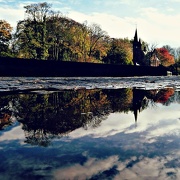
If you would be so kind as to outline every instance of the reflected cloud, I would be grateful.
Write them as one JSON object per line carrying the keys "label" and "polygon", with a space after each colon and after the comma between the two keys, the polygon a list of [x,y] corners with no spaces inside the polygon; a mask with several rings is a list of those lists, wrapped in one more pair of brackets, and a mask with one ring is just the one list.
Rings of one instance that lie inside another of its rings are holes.
{"label": "reflected cloud", "polygon": [[179,92],[174,95],[174,89],[157,90],[121,89],[95,89],[91,90],[83,89],[75,89],[48,93],[44,91],[37,93],[19,93],[11,95],[7,94],[0,96],[1,104],[0,108],[2,117],[8,112],[10,115],[14,115],[18,121],[11,123],[7,122],[2,118],[1,122],[5,122],[2,126],[0,133],[0,139],[2,155],[0,167],[4,175],[0,174],[0,179],[5,175],[13,174],[16,180],[20,175],[24,179],[30,178],[35,179],[39,178],[48,179],[103,179],[107,178],[112,179],[180,179],[180,143],[179,139],[180,135],[179,125],[180,94]]}
{"label": "reflected cloud", "polygon": [[22,129],[23,128],[19,125],[11,129],[11,131],[7,131],[3,132],[0,136],[0,142],[6,141],[17,140],[23,140],[25,139],[24,132]]}
{"label": "reflected cloud", "polygon": [[94,129],[92,128],[91,128],[86,131],[85,132],[83,128],[80,128],[74,131],[69,134],[69,137],[74,138],[79,138],[85,136],[90,136],[94,138],[97,138],[111,136],[121,132],[124,132],[124,130],[129,128],[134,125],[134,121],[129,120],[132,119],[133,119],[133,113],[129,113],[125,114],[121,113],[111,113],[106,120],[107,121],[103,121],[99,127]]}
{"label": "reflected cloud", "polygon": [[[120,168],[120,173],[117,175],[116,175],[114,179],[116,180],[123,179],[162,179],[160,180],[169,179],[179,179],[180,177],[180,168],[167,167],[167,162],[168,164],[169,159],[173,159],[169,157],[156,157],[151,159],[151,158],[146,157],[144,158],[131,167],[122,169]],[[121,163],[120,162],[118,169],[120,166],[121,168]]]}
{"label": "reflected cloud", "polygon": [[99,127],[95,129],[88,129],[88,131],[85,131],[81,128],[78,129],[72,132],[68,135],[72,138],[77,138],[85,136],[90,136],[96,138],[111,136],[120,133],[130,134],[135,133],[140,133],[144,132],[145,133],[144,138],[146,141],[150,139],[154,138],[158,136],[171,135],[175,134],[180,137],[180,133],[179,126],[180,128],[179,113],[179,104],[174,103],[173,105],[172,103],[173,110],[169,112],[169,107],[167,106],[162,106],[161,104],[157,104],[157,108],[149,108],[140,113],[138,121],[136,125],[135,126],[134,122],[130,120],[133,119],[133,113],[131,112],[125,114],[121,113],[113,113],[108,116],[107,120],[102,122],[100,127]]}
{"label": "reflected cloud", "polygon": [[64,179],[88,179],[92,178],[96,176],[101,176],[104,172],[109,170],[113,168],[117,170],[116,171],[110,175],[112,176],[114,180],[125,179],[179,179],[180,177],[180,168],[174,168],[172,163],[177,160],[175,156],[157,157],[152,158],[139,156],[141,157],[133,157],[123,162],[122,160],[121,162],[118,156],[110,156],[110,157],[106,159],[88,158],[88,160],[83,165],[79,164],[76,164],[70,167],[57,169],[53,173],[53,178],[58,180],[59,178]]}
{"label": "reflected cloud", "polygon": [[88,179],[98,174],[103,172],[104,171],[108,170],[113,167],[113,166],[117,164],[118,160],[118,156],[112,156],[106,159],[103,159],[89,158],[86,163],[82,165],[80,164],[76,164],[70,167],[58,169],[54,171],[54,179],[59,180],[59,178],[63,179],[67,179],[71,180],[76,179]]}

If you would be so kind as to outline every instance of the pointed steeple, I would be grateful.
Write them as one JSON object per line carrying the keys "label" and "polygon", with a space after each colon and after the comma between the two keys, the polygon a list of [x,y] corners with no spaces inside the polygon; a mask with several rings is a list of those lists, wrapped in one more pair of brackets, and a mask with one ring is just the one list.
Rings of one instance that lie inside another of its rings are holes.
{"label": "pointed steeple", "polygon": [[135,122],[137,122],[138,114],[138,110],[136,109],[134,109],[134,114]]}
{"label": "pointed steeple", "polygon": [[137,31],[137,27],[136,29],[134,39],[135,42],[138,42],[138,38]]}

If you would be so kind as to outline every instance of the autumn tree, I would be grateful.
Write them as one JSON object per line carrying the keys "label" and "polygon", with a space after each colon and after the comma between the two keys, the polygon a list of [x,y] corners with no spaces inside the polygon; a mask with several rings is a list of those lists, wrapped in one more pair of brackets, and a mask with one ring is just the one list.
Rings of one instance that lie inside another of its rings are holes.
{"label": "autumn tree", "polygon": [[75,58],[72,58],[74,54],[73,48],[72,47],[73,45],[74,29],[76,29],[78,25],[79,24],[74,21],[62,16],[60,13],[55,13],[51,16],[50,16],[47,22],[47,38],[50,46],[49,47],[49,58],[47,59],[58,60],[62,60],[66,61],[68,60],[72,60]]}
{"label": "autumn tree", "polygon": [[73,38],[72,47],[71,45],[72,49],[77,56],[78,61],[81,62],[86,62],[88,58],[88,54],[90,45],[89,38],[89,34],[87,21],[86,21],[81,24],[77,24],[77,25],[73,27],[72,31],[74,35]]}
{"label": "autumn tree", "polygon": [[86,59],[87,51],[87,46],[86,42],[87,32],[86,28],[81,24],[71,19],[67,19],[68,21],[68,25],[66,29],[65,30],[65,35],[64,48],[63,52],[67,54],[66,55],[63,59],[66,57],[66,60],[77,61],[83,61],[83,59]]}
{"label": "autumn tree", "polygon": [[128,65],[132,64],[132,57],[133,53],[132,50],[132,46],[131,42],[127,39],[111,39],[110,44],[110,48],[108,52],[106,57],[103,59],[105,63],[113,64]]}
{"label": "autumn tree", "polygon": [[101,27],[97,24],[93,23],[93,24],[87,26],[89,39],[89,43],[86,44],[89,44],[88,49],[88,56],[90,59],[93,58],[97,59],[100,58],[101,51],[101,47],[104,39],[105,38],[107,37],[107,33],[101,29]]}
{"label": "autumn tree", "polygon": [[178,74],[179,71],[180,73],[180,47],[176,48],[173,48],[169,45],[164,45],[163,48],[167,49],[170,54],[174,57],[174,63],[170,65],[169,70],[174,74]]}
{"label": "autumn tree", "polygon": [[54,54],[57,54],[56,55],[55,59],[58,60],[69,61],[69,60],[73,61],[86,62],[101,62],[102,57],[106,55],[106,53],[105,32],[101,30],[99,26],[94,24],[90,26],[89,27],[85,21],[83,24],[81,24],[73,20],[66,17],[60,16],[59,17],[55,16],[57,17],[51,17],[48,22],[47,25],[48,32],[48,36],[51,40],[49,42],[51,41],[51,47],[49,50],[50,54],[49,54],[52,59],[54,59]]}
{"label": "autumn tree", "polygon": [[88,53],[82,47],[88,45],[83,43],[87,38],[83,36],[87,28],[84,29],[84,26],[77,22],[73,20],[63,16],[60,12],[55,12],[50,10],[50,6],[46,3],[40,3],[38,4],[34,4],[27,6],[25,6],[27,18],[24,20],[18,22],[16,34],[17,39],[16,49],[19,49],[19,57],[27,58],[40,59],[58,60],[67,61],[78,61],[79,56],[81,58],[82,51],[84,55]]}
{"label": "autumn tree", "polygon": [[160,60],[162,65],[165,66],[169,66],[174,64],[175,62],[173,55],[172,56],[166,48],[158,48],[156,49],[157,51],[157,55]]}
{"label": "autumn tree", "polygon": [[116,39],[112,40],[105,31],[103,31],[99,25],[94,23],[89,25],[86,21],[82,24],[64,16],[59,12],[55,12],[51,10],[51,5],[44,3],[39,3],[37,4],[32,4],[24,7],[25,9],[25,20],[19,21],[17,25],[15,49],[16,49],[18,53],[17,57],[23,58],[34,59],[42,59],[64,61],[92,62],[103,62],[117,64],[132,64],[132,46],[131,42],[127,39]]}
{"label": "autumn tree", "polygon": [[165,48],[170,54],[174,56],[174,59],[176,55],[176,51],[174,47],[173,49],[170,45],[165,45],[161,48]]}
{"label": "autumn tree", "polygon": [[172,88],[166,88],[168,89],[163,89],[158,92],[155,97],[154,100],[156,102],[164,104],[169,100],[172,95],[174,95],[174,89]]}
{"label": "autumn tree", "polygon": [[12,34],[11,34],[13,29],[9,23],[8,22],[4,20],[0,20],[0,56],[9,56],[10,51],[9,47],[11,38],[12,38]]}

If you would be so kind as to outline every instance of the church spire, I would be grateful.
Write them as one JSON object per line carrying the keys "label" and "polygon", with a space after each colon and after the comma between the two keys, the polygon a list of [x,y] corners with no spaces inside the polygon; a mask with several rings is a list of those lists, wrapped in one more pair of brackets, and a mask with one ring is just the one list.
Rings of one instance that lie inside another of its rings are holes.
{"label": "church spire", "polygon": [[135,42],[138,42],[138,38],[137,31],[137,27],[136,29],[134,39]]}

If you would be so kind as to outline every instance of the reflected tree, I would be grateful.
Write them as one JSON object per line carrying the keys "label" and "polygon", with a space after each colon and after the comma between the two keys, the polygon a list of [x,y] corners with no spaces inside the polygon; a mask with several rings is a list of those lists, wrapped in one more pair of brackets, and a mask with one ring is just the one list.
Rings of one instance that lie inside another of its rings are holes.
{"label": "reflected tree", "polygon": [[140,113],[141,111],[145,109],[149,106],[151,105],[155,106],[156,103],[160,103],[164,105],[168,105],[173,102],[174,102],[175,90],[172,88],[168,88],[164,89],[156,90],[151,90],[147,91],[138,89],[133,89],[133,104],[132,108],[134,112],[135,120],[136,122],[138,117],[138,112]]}
{"label": "reflected tree", "polygon": [[0,111],[0,130],[5,129],[7,127],[12,125],[15,121],[20,119],[20,116],[19,111],[21,108],[19,103],[17,97],[11,96],[6,96],[8,97],[3,97],[1,98]]}
{"label": "reflected tree", "polygon": [[167,105],[175,101],[180,103],[180,95],[178,91],[175,95],[174,93],[174,89],[170,88],[159,90],[151,90],[147,91],[138,89],[92,89],[64,90],[57,92],[41,94],[33,93],[25,94],[21,93],[9,95],[4,95],[0,96],[1,118],[1,129],[7,124],[11,124],[10,118],[13,116],[22,123],[22,128],[25,132],[26,139],[26,143],[29,143],[33,145],[48,146],[53,138],[60,138],[79,128],[83,128],[86,130],[100,126],[102,121],[106,120],[108,115],[115,112],[121,112],[126,113],[130,111],[134,112],[135,117],[135,121],[137,121],[138,112],[142,111],[153,103],[162,103],[163,105]]}

